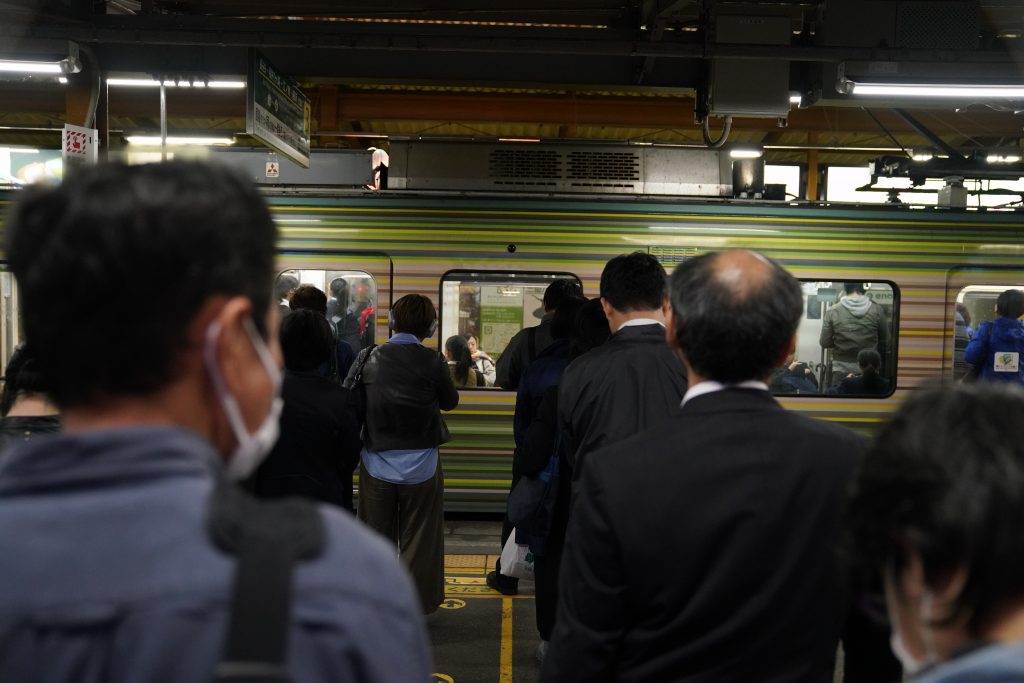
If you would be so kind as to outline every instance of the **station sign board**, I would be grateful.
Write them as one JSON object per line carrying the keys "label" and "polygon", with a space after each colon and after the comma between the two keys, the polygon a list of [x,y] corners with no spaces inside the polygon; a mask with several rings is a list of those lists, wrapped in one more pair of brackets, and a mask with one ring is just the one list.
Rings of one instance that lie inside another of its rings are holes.
{"label": "station sign board", "polygon": [[246,132],[304,168],[309,168],[311,117],[311,104],[295,80],[279,72],[258,50],[250,49],[247,97]]}

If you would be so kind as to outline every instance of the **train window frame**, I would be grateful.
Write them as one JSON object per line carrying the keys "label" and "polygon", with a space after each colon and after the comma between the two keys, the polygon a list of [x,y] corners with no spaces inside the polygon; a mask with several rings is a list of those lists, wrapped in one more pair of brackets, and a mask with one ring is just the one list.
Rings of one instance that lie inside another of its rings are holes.
{"label": "train window frame", "polygon": [[[444,333],[446,308],[445,303],[445,283],[456,279],[461,283],[489,283],[500,284],[518,280],[524,284],[533,284],[550,283],[557,279],[568,278],[574,279],[583,289],[583,281],[577,274],[567,271],[535,271],[504,269],[470,269],[461,268],[447,270],[440,276],[438,284],[438,350],[443,354],[446,337]],[[507,391],[498,386],[466,386],[459,389],[470,391]],[[456,316],[459,309],[456,305]]]}
{"label": "train window frame", "polygon": [[[892,349],[891,354],[892,361],[889,392],[883,394],[858,393],[854,394],[833,394],[823,390],[816,393],[778,392],[769,390],[774,397],[785,398],[816,399],[827,399],[882,400],[890,398],[896,392],[899,378],[899,353],[901,290],[896,282],[888,279],[859,279],[846,277],[839,279],[813,278],[797,278],[801,285],[828,282],[835,286],[853,283],[886,285],[891,289],[893,297],[892,306],[892,316],[889,321],[891,336],[890,344]],[[809,319],[805,300],[804,308],[801,315],[801,327],[804,320]],[[795,336],[799,339],[800,329],[799,325]]]}
{"label": "train window frame", "polygon": [[[978,331],[982,323],[995,320],[994,309],[996,300],[1001,293],[1010,289],[1016,289],[1024,291],[1024,284],[1019,285],[991,284],[965,284],[958,290],[954,299],[954,310],[952,324],[954,335],[952,349],[953,354],[948,377],[957,382],[961,381],[970,370],[970,365],[961,357],[958,365],[956,345],[956,311],[955,306],[961,304],[967,306],[966,298],[972,295],[981,294],[990,294],[994,296],[983,298],[991,300],[992,310],[987,312],[985,317],[976,320],[970,312],[974,333]],[[968,342],[974,337],[968,337]],[[942,376],[947,377],[944,371]]]}
{"label": "train window frame", "polygon": [[[289,267],[280,270],[276,269],[273,280],[273,286],[276,290],[278,280],[286,273],[299,272],[303,271],[320,272],[324,273],[324,285],[322,289],[317,282],[303,282],[300,276],[300,284],[312,284],[323,291],[329,302],[331,297],[328,287],[335,278],[328,279],[326,275],[341,273],[369,279],[373,287],[373,307],[375,311],[372,315],[372,345],[378,344],[376,319],[380,308],[380,286],[376,278],[372,273],[360,268],[338,268],[304,267]],[[284,305],[276,296],[276,291],[274,295],[274,303],[280,306]],[[361,349],[353,349],[354,354],[358,354]]]}

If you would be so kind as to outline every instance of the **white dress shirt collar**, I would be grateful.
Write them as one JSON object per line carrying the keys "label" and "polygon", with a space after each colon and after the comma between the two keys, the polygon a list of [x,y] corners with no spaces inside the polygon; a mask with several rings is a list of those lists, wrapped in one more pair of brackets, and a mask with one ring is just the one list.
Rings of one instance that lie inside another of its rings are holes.
{"label": "white dress shirt collar", "polygon": [[664,328],[665,324],[661,321],[649,318],[634,318],[622,323],[616,331],[617,332],[622,329],[628,327],[649,325],[656,324]]}
{"label": "white dress shirt collar", "polygon": [[699,383],[688,388],[680,404],[680,407],[684,406],[687,402],[699,396],[733,388],[749,389],[756,390],[768,391],[769,389],[767,384],[761,381],[751,380],[733,384],[725,384],[715,381],[707,380]]}

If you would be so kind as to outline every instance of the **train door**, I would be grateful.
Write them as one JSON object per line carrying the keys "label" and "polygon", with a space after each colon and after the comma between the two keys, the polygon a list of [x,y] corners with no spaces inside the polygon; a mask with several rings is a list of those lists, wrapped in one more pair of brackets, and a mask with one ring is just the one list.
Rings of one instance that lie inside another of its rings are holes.
{"label": "train door", "polygon": [[279,254],[274,286],[275,294],[283,313],[287,313],[289,293],[301,285],[314,285],[328,296],[328,316],[341,338],[348,342],[356,353],[363,348],[386,341],[388,334],[387,322],[394,289],[393,264],[389,256],[382,254],[348,253],[341,252],[319,253],[286,252]]}
{"label": "train door", "polygon": [[995,302],[999,295],[1007,289],[1024,289],[1024,270],[1017,268],[989,268],[965,267],[952,270],[947,278],[943,358],[943,375],[958,381],[964,377],[970,369],[964,358],[966,347],[982,323],[995,318]]}

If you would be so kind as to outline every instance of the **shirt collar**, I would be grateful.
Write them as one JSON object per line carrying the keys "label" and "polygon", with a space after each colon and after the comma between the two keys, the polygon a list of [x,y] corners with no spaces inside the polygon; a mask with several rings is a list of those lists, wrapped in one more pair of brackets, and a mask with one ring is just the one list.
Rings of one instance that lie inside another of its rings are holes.
{"label": "shirt collar", "polygon": [[768,391],[768,385],[762,381],[750,380],[733,384],[724,384],[716,381],[706,380],[694,385],[690,386],[686,392],[680,404],[681,407],[691,400],[700,396],[725,390],[735,388]]}
{"label": "shirt collar", "polygon": [[635,318],[626,321],[620,325],[616,332],[627,327],[643,326],[656,324],[664,328],[665,324],[663,322],[649,318]]}
{"label": "shirt collar", "polygon": [[395,333],[388,341],[388,343],[407,344],[422,344],[422,342],[414,335],[410,333]]}

